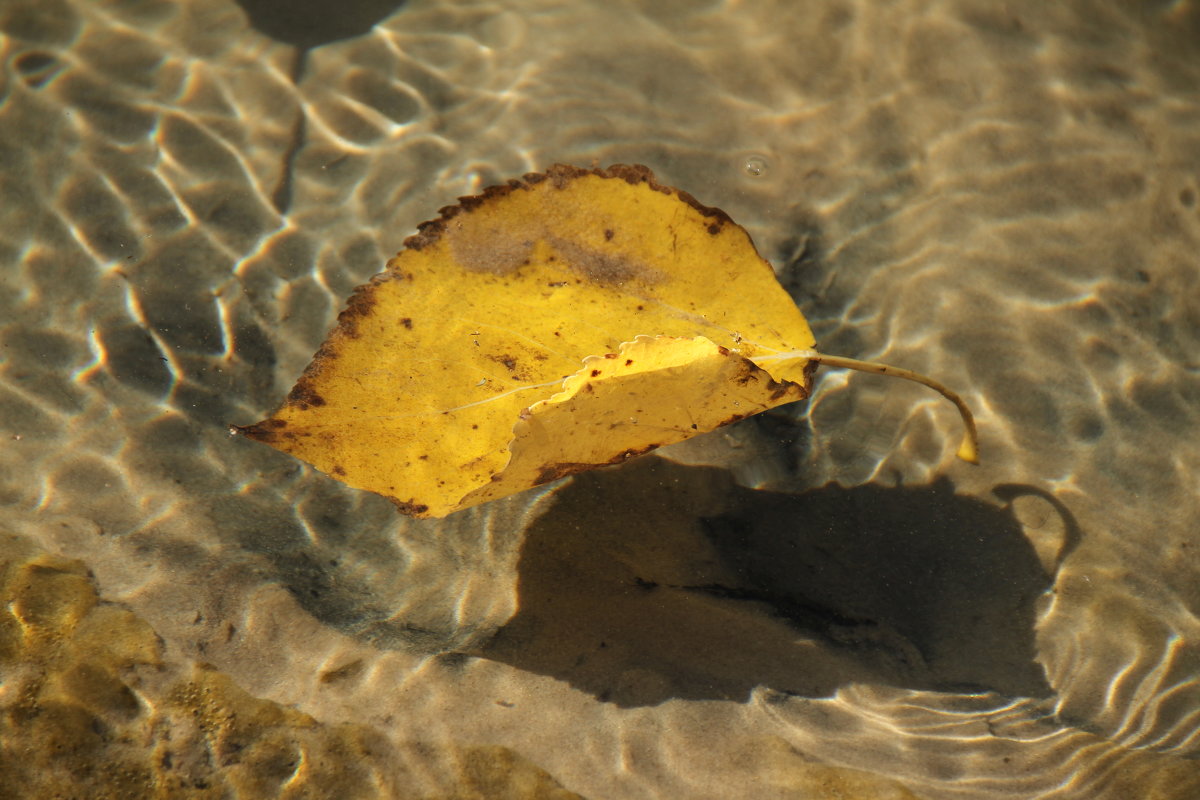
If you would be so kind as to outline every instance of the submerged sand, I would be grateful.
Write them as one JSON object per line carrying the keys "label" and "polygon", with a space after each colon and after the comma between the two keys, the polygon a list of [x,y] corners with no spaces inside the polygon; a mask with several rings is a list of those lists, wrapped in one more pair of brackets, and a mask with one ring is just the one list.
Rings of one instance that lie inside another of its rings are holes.
{"label": "submerged sand", "polygon": [[[877,797],[962,798],[1190,798],[1200,794],[1199,573],[1200,365],[1200,9],[1195,4],[773,3],[409,2],[370,27],[309,26],[298,48],[226,0],[113,4],[12,0],[1,7],[0,244],[5,252],[0,312],[0,481],[4,609],[0,618],[0,786],[167,796],[333,796],[350,785],[362,796],[664,798]],[[351,289],[377,271],[417,224],[457,197],[552,163],[640,163],[746,226],[800,304],[826,352],[892,362],[936,376],[962,391],[979,416],[984,464],[956,463],[954,409],[923,389],[859,374],[825,373],[808,408],[747,421],[664,454],[431,522],[400,518],[391,506],[225,431],[272,411],[312,355]]]}

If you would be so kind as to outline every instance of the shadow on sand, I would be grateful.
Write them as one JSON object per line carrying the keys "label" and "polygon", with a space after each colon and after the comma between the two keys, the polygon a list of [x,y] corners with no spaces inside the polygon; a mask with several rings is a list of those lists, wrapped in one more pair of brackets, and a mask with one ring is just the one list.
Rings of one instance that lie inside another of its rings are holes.
{"label": "shadow on sand", "polygon": [[563,680],[601,699],[624,706],[655,705],[671,698],[745,700],[759,684],[790,695],[827,696],[846,683],[867,682],[910,688],[1042,696],[1051,693],[1034,652],[1035,601],[1051,582],[1008,509],[956,495],[948,479],[923,487],[826,487],[796,496],[737,487],[722,470],[682,466],[649,456],[621,467],[576,476],[529,529],[519,561],[519,611],[477,655]]}

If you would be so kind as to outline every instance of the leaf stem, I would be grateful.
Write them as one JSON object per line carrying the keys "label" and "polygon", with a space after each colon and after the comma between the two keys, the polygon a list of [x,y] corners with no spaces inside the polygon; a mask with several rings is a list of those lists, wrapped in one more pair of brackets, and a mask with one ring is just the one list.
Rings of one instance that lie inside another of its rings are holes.
{"label": "leaf stem", "polygon": [[958,458],[973,464],[978,464],[978,438],[974,417],[963,399],[956,393],[938,381],[909,370],[884,364],[813,352],[807,357],[813,361],[831,367],[853,369],[859,371],[902,378],[919,383],[935,390],[953,403],[959,411],[964,427],[964,435],[957,452]]}

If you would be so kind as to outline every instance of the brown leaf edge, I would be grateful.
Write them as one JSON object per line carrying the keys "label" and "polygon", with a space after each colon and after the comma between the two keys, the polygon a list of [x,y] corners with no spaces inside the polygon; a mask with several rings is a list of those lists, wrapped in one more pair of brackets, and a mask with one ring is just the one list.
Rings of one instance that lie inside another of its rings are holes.
{"label": "brown leaf edge", "polygon": [[436,242],[444,232],[447,222],[462,213],[467,213],[484,204],[516,191],[525,190],[548,179],[559,189],[564,188],[573,180],[591,175],[621,179],[631,184],[645,183],[650,189],[669,195],[674,194],[711,220],[710,232],[715,234],[725,225],[737,225],[722,209],[703,205],[686,191],[659,184],[651,169],[643,165],[614,164],[606,168],[584,168],[560,163],[552,165],[543,173],[528,173],[519,179],[511,179],[504,184],[489,187],[479,194],[458,198],[458,204],[444,207],[438,210],[439,217],[417,225],[418,232],[403,241],[406,248],[418,251]]}

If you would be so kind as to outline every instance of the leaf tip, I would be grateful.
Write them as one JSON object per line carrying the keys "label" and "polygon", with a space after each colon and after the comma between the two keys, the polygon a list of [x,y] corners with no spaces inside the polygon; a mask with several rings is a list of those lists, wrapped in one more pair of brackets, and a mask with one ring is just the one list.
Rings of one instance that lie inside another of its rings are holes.
{"label": "leaf tip", "polygon": [[275,442],[278,438],[279,431],[287,426],[286,420],[270,418],[253,424],[244,426],[230,425],[226,428],[230,436],[241,436],[253,440],[268,444]]}

